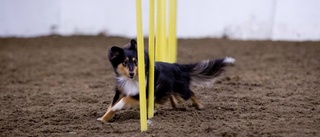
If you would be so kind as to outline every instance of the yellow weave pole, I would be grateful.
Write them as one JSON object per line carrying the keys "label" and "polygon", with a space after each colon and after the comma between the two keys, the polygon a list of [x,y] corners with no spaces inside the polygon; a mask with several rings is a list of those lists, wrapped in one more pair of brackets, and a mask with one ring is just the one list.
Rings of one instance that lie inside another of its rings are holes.
{"label": "yellow weave pole", "polygon": [[168,37],[168,47],[167,49],[168,57],[167,61],[171,63],[173,63],[177,61],[177,44],[176,27],[176,18],[177,12],[176,14],[177,8],[177,0],[169,0],[169,19],[168,30],[169,28]]}
{"label": "yellow weave pole", "polygon": [[157,0],[156,9],[157,9],[156,16],[157,17],[156,20],[156,47],[154,48],[156,48],[155,52],[156,50],[155,59],[157,61],[161,61],[162,57],[162,56],[163,55],[159,54],[161,50],[161,39],[160,41],[161,33],[161,11],[162,7],[161,4],[161,0]]}
{"label": "yellow weave pole", "polygon": [[[177,51],[176,28],[176,14],[177,0],[169,0],[169,24],[167,29],[167,23],[166,21],[167,19],[166,1],[168,0],[158,0],[157,3],[157,19],[156,26],[157,24],[156,45],[156,61],[171,62],[171,63],[176,62]],[[169,28],[168,37],[167,39],[167,30]]]}
{"label": "yellow weave pole", "polygon": [[160,0],[161,2],[161,9],[162,7],[161,12],[161,38],[160,36],[161,44],[161,49],[160,53],[162,58],[161,57],[161,61],[162,61],[166,62],[167,60],[166,51],[167,53],[167,36],[166,29],[167,31],[166,24],[167,24],[166,21],[166,16],[167,18],[166,13],[167,15],[166,8],[166,0]]}
{"label": "yellow weave pole", "polygon": [[154,0],[150,0],[149,3],[149,37],[148,42],[149,42],[148,46],[149,60],[149,75],[148,84],[149,82],[148,89],[148,118],[152,118],[154,115],[154,64],[155,58],[154,51],[155,53],[154,38]]}
{"label": "yellow weave pole", "polygon": [[167,42],[166,41],[166,10],[165,8],[166,0],[157,0],[157,9],[156,30],[156,49],[155,60],[158,61],[165,61],[165,55]]}
{"label": "yellow weave pole", "polygon": [[147,131],[147,119],[146,92],[145,70],[144,51],[144,43],[143,39],[142,22],[142,5],[141,0],[136,0],[136,13],[137,31],[137,42],[138,60],[138,69],[139,89],[140,93],[139,91],[140,117],[141,132],[146,131]]}

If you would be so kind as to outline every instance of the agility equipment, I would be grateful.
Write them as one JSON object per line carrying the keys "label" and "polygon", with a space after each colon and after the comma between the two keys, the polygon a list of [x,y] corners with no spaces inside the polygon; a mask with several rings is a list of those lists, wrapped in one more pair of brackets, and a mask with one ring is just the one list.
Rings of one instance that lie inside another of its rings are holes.
{"label": "agility equipment", "polygon": [[154,36],[154,0],[150,0],[149,3],[149,36],[148,43],[149,41],[148,50],[150,63],[149,66],[149,76],[148,83],[149,81],[148,92],[148,117],[149,119],[153,117],[154,115],[154,68],[155,56],[154,51],[155,53]]}
{"label": "agility equipment", "polygon": [[136,0],[136,11],[137,37],[137,44],[138,60],[139,58],[138,65],[138,70],[139,76],[138,74],[139,84],[139,93],[140,115],[141,131],[146,131],[147,129],[147,113],[146,108],[147,104],[146,99],[146,90],[145,73],[144,50],[144,46],[142,28],[142,5],[141,0]]}
{"label": "agility equipment", "polygon": [[148,102],[146,99],[146,92],[146,79],[145,72],[144,51],[144,43],[142,25],[142,5],[141,0],[136,0],[136,6],[137,38],[137,44],[138,54],[139,62],[138,60],[139,86],[139,91],[140,111],[140,118],[141,132],[147,131],[147,118],[151,119],[154,115],[154,65],[155,61],[169,62],[172,63],[176,62],[177,54],[177,49],[176,26],[176,14],[177,0],[169,0],[169,16],[168,35],[167,32],[167,22],[166,24],[167,17],[166,0],[157,0],[156,25],[156,38],[155,40],[154,31],[155,25],[154,21],[155,11],[155,0],[149,0],[149,28],[148,51],[150,63],[149,68],[148,85]]}

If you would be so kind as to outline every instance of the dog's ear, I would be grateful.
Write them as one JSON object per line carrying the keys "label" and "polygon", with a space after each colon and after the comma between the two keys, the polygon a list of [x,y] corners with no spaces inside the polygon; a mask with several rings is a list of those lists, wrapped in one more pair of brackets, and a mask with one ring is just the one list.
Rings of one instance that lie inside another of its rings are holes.
{"label": "dog's ear", "polygon": [[132,39],[130,42],[129,48],[127,49],[132,50],[136,50],[137,43],[136,40]]}
{"label": "dog's ear", "polygon": [[114,46],[110,48],[108,55],[109,60],[111,61],[115,59],[116,58],[122,57],[121,58],[124,56],[124,50],[122,48],[115,46]]}

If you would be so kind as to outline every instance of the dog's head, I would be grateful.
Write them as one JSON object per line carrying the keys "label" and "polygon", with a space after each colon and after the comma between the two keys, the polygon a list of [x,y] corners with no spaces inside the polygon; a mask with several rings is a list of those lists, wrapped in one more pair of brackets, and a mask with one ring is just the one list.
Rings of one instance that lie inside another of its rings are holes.
{"label": "dog's head", "polygon": [[134,79],[137,75],[137,69],[138,61],[137,54],[137,50],[136,48],[137,44],[135,40],[131,40],[129,44],[127,46],[123,48],[115,46],[111,47],[108,54],[109,61],[110,61],[113,67],[116,74],[120,76],[124,76],[130,78],[130,79]]}

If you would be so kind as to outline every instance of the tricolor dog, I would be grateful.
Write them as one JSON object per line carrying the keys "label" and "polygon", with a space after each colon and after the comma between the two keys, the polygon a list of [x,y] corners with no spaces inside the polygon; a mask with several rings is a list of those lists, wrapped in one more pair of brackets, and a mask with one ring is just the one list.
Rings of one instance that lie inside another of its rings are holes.
{"label": "tricolor dog", "polygon": [[[229,57],[211,60],[205,60],[197,63],[187,64],[183,64],[160,62],[155,62],[155,93],[154,100],[156,104],[163,104],[170,101],[173,108],[175,108],[178,102],[189,100],[191,100],[194,106],[198,109],[203,109],[204,107],[194,93],[190,88],[191,84],[200,85],[204,85],[211,84],[223,71],[225,67],[235,62],[235,59]],[[139,107],[139,92],[147,92],[138,90],[138,70],[137,63],[140,59],[137,58],[137,50],[136,48],[137,44],[135,40],[131,40],[129,44],[123,48],[115,46],[111,47],[108,54],[108,58],[114,69],[116,77],[115,95],[106,113],[100,118],[97,119],[104,122],[111,120],[116,111],[130,107]],[[144,58],[146,65],[145,64],[146,72],[148,69],[149,59],[147,53],[146,53]]]}

